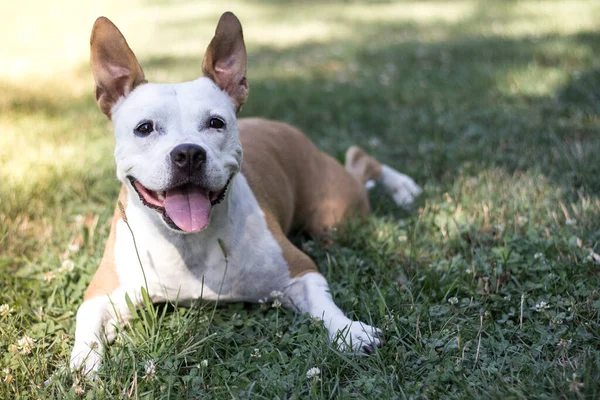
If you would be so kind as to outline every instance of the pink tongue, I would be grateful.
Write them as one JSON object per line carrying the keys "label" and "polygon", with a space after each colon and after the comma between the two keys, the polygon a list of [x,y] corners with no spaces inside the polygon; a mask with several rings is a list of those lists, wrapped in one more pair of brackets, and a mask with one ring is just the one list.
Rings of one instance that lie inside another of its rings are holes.
{"label": "pink tongue", "polygon": [[201,230],[208,225],[211,211],[211,203],[207,193],[203,191],[197,186],[189,184],[181,187],[166,191],[166,198],[164,203],[166,212],[173,222],[181,229],[188,232],[196,232]]}

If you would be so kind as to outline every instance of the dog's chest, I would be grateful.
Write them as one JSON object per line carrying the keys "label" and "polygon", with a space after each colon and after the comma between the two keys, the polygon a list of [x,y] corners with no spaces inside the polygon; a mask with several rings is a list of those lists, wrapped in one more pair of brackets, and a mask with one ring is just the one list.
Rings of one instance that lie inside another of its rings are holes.
{"label": "dog's chest", "polygon": [[[214,208],[209,227],[199,235],[183,235],[165,231],[148,219],[145,210],[135,206],[127,207],[128,218],[134,232],[141,261],[151,294],[157,300],[167,300],[187,303],[196,299],[236,301],[255,301],[267,297],[274,290],[282,290],[289,282],[289,271],[280,247],[267,227],[264,215],[243,176],[239,174],[233,182],[231,195],[228,199],[228,209],[219,204]],[[142,269],[137,258],[130,232],[124,222],[120,221],[117,227],[117,239],[115,253],[120,281],[127,285],[144,286]]]}

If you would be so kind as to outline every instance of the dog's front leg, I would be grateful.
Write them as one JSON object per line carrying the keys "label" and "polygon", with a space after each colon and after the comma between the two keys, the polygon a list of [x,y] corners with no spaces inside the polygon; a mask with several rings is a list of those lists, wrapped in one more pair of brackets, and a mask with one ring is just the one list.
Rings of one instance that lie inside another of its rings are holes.
{"label": "dog's front leg", "polygon": [[349,351],[357,351],[369,354],[373,352],[375,346],[380,346],[381,330],[359,321],[354,321],[345,316],[342,310],[337,307],[332,298],[326,279],[319,272],[310,272],[292,279],[292,283],[286,288],[284,295],[287,307],[294,307],[301,313],[307,312],[313,317],[322,319],[327,330],[331,341],[337,345],[339,349]]}
{"label": "dog's front leg", "polygon": [[134,306],[138,306],[141,297],[139,291],[126,291],[118,288],[111,296],[98,296],[85,301],[78,310],[76,320],[75,343],[71,355],[71,371],[79,371],[84,375],[95,373],[99,367],[105,344],[110,344],[115,340],[117,332],[117,326],[121,326],[131,320],[131,312],[126,300],[127,293]]}
{"label": "dog's front leg", "polygon": [[108,311],[109,298],[106,296],[101,296],[85,301],[78,309],[76,321],[75,342],[71,355],[70,365],[72,372],[79,371],[85,375],[91,372],[95,372],[99,366],[100,361],[103,351],[103,327]]}

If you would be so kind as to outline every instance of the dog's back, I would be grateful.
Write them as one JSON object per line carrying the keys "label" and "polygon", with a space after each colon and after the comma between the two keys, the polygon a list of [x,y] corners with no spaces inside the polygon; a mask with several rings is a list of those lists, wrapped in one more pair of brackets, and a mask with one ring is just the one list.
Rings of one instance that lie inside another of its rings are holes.
{"label": "dog's back", "polygon": [[[284,234],[296,229],[305,231],[310,234],[321,234],[341,221],[350,213],[355,213],[365,216],[369,211],[369,204],[367,194],[362,181],[367,170],[361,168],[354,177],[347,165],[346,169],[330,156],[320,151],[303,132],[285,123],[256,118],[238,120],[240,137],[244,151],[244,159],[242,171],[263,210],[267,210],[278,223]],[[380,164],[364,154],[370,163]],[[377,166],[372,166],[371,170],[377,171]],[[352,160],[355,165],[359,160]],[[367,179],[375,178],[368,175]]]}

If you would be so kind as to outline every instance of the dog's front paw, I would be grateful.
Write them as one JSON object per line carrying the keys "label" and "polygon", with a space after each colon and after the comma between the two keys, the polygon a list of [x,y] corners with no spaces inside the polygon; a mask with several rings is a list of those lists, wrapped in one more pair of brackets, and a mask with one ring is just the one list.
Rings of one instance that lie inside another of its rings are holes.
{"label": "dog's front paw", "polygon": [[347,325],[335,331],[331,331],[331,338],[333,343],[342,351],[355,352],[370,354],[374,353],[374,348],[380,346],[382,342],[383,332],[379,329],[371,326],[359,321],[352,321]]}
{"label": "dog's front paw", "polygon": [[404,207],[410,206],[414,201],[422,192],[421,187],[410,177],[395,170],[390,167],[384,165],[382,168],[382,184],[392,196],[397,205]]}
{"label": "dog's front paw", "polygon": [[99,368],[102,355],[101,350],[101,344],[97,342],[93,342],[92,346],[85,344],[76,344],[72,350],[70,364],[71,373],[87,377],[93,377]]}

